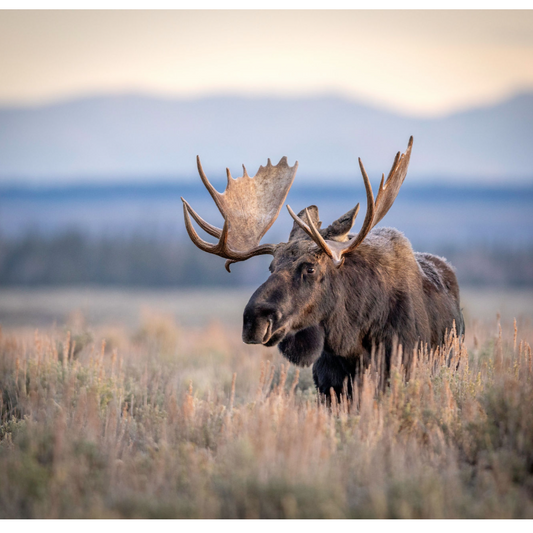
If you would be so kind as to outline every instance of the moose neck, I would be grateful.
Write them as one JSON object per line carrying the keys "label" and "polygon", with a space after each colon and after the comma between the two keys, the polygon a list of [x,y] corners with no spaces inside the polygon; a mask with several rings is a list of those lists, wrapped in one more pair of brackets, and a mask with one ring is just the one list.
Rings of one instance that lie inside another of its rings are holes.
{"label": "moose neck", "polygon": [[[358,248],[346,256],[344,264],[338,269],[333,277],[331,290],[335,303],[333,312],[326,317],[322,324],[325,334],[325,349],[336,355],[347,357],[359,355],[363,349],[370,349],[365,344],[378,330],[386,337],[392,315],[397,312],[402,320],[406,320],[404,343],[411,344],[416,335],[417,324],[408,324],[409,313],[413,305],[410,289],[421,281],[417,278],[418,267],[410,244],[400,232],[386,228],[374,230]],[[417,307],[423,307],[423,302],[414,302]],[[391,344],[393,334],[391,329]]]}

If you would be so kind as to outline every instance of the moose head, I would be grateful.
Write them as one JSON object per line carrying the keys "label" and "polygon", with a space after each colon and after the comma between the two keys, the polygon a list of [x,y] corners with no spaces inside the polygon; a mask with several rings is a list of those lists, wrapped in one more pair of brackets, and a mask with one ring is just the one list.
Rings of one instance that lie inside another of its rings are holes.
{"label": "moose head", "polygon": [[[226,168],[228,183],[225,193],[218,193],[208,180],[198,157],[197,162],[200,177],[224,218],[223,229],[216,228],[201,218],[183,198],[186,229],[192,241],[202,250],[225,258],[228,272],[232,263],[245,260],[257,255],[270,254],[275,256],[270,266],[271,277],[253,295],[244,312],[243,340],[247,343],[275,345],[288,333],[297,331],[319,322],[328,309],[317,304],[326,300],[325,295],[329,288],[327,281],[337,269],[342,269],[347,255],[359,247],[369,232],[385,215],[392,205],[406,176],[413,142],[412,136],[405,154],[397,153],[386,181],[383,175],[376,199],[361,159],[359,163],[366,191],[367,209],[362,228],[355,237],[349,234],[359,212],[360,203],[326,228],[322,230],[317,207],[313,204],[296,215],[288,204],[287,209],[295,222],[287,243],[259,245],[260,240],[277,218],[296,174],[298,162],[290,168],[285,157],[274,167],[269,160],[266,167],[261,166],[254,178],[249,176],[243,164],[243,177],[234,179]],[[189,215],[209,234],[219,239],[218,244],[211,244],[200,238],[192,225]]]}

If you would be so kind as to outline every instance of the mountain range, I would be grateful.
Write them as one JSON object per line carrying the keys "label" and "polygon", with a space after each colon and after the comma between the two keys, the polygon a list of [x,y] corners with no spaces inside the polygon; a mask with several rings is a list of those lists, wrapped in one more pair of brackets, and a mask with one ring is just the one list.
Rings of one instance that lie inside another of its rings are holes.
{"label": "mountain range", "polygon": [[270,157],[274,164],[285,154],[291,164],[299,160],[298,175],[313,182],[360,180],[357,158],[361,157],[374,182],[389,169],[396,151],[405,151],[410,134],[415,136],[409,174],[410,180],[421,183],[488,184],[505,182],[527,184],[533,182],[533,93],[519,95],[495,105],[471,109],[444,117],[420,118],[404,116],[339,97],[273,98],[253,98],[225,96],[186,100],[134,95],[97,96],[32,107],[0,108],[0,184],[50,184],[188,181],[197,179],[196,154],[200,154],[205,171],[216,182],[223,179],[227,165],[235,178],[240,175],[243,162],[251,176]]}

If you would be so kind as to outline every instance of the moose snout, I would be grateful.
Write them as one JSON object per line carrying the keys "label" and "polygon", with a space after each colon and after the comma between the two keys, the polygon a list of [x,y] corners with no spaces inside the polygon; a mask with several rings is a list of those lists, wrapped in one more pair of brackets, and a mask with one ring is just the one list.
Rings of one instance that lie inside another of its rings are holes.
{"label": "moose snout", "polygon": [[250,305],[245,308],[243,316],[243,330],[242,337],[244,342],[248,344],[264,344],[269,340],[276,328],[277,324],[281,318],[281,314],[276,307],[270,304],[265,303],[263,304]]}

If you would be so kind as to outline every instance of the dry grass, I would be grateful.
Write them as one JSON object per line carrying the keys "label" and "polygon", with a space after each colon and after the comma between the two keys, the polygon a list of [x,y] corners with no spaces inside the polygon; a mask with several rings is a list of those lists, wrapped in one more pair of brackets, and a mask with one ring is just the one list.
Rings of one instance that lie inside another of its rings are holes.
{"label": "dry grass", "polygon": [[91,330],[75,315],[67,328],[37,332],[18,329],[3,332],[0,341],[0,518],[17,517],[191,517],[307,517],[504,518],[533,517],[533,412],[532,327],[526,322],[517,324],[470,323],[464,346],[452,337],[441,354],[421,354],[407,373],[400,356],[394,358],[390,386],[380,393],[379,375],[371,367],[361,380],[354,401],[333,401],[330,409],[317,399],[309,368],[300,372],[284,363],[277,351],[242,345],[239,333],[214,322],[207,328],[182,330],[171,317],[147,313],[140,328],[133,332],[119,327]]}

